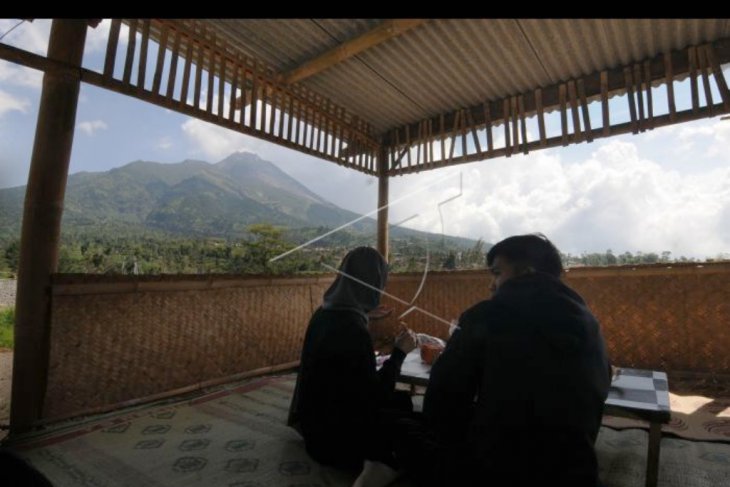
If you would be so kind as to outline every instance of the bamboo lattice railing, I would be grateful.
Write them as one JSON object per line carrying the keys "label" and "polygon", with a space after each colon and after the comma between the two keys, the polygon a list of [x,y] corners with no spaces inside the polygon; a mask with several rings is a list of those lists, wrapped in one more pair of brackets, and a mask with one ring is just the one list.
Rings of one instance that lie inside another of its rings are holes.
{"label": "bamboo lattice railing", "polygon": [[[479,105],[458,109],[391,130],[383,138],[388,161],[388,175],[399,175],[496,157],[505,157],[551,147],[565,146],[626,133],[636,134],[659,127],[713,116],[730,112],[730,93],[720,65],[730,61],[730,40],[724,39],[715,43],[692,46],[626,66],[594,73],[498,100],[485,101]],[[691,89],[691,109],[677,111],[674,89],[675,78],[685,75],[689,77]],[[630,122],[617,123],[610,120],[609,97],[621,95],[628,104]],[[667,113],[656,114],[653,88],[661,84],[667,87]],[[560,118],[559,135],[548,137],[545,113],[558,110]],[[536,117],[538,132],[535,140],[528,140],[527,119]],[[589,105],[593,101],[600,102],[601,120],[590,120]],[[504,135],[504,146],[495,148],[495,133],[501,124]],[[713,100],[711,80],[720,95],[720,100]],[[698,85],[699,77],[702,81],[704,100],[700,99]],[[439,149],[436,158],[433,149]]]}

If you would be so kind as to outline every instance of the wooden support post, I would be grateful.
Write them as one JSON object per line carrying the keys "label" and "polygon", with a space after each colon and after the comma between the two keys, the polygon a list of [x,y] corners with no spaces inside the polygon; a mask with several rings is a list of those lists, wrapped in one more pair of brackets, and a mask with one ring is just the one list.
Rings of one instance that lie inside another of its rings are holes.
{"label": "wooden support post", "polygon": [[[39,111],[23,214],[16,302],[15,345],[13,371],[10,428],[13,435],[30,430],[34,422],[42,417],[48,374],[50,346],[51,296],[51,275],[57,268],[62,212],[74,131],[80,83],[79,72],[74,70],[63,71],[49,70],[44,75]],[[73,66],[81,66],[87,27],[86,20],[57,19],[52,22],[47,58]]]}
{"label": "wooden support post", "polygon": [[378,202],[377,225],[377,250],[382,254],[386,261],[388,261],[389,245],[388,214],[389,190],[389,180],[387,162],[387,152],[385,148],[381,147],[378,152],[378,160],[377,164],[378,178]]}

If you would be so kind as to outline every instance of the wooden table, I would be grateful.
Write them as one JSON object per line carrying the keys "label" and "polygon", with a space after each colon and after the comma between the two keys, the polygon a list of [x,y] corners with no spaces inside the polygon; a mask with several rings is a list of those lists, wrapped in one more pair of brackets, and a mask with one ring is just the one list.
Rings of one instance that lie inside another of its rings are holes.
{"label": "wooden table", "polygon": [[[611,385],[604,409],[604,414],[646,420],[650,424],[645,487],[657,487],[661,434],[661,425],[670,422],[670,408],[668,382],[666,372],[626,368],[620,368]],[[418,348],[407,355],[402,367],[399,381],[412,385],[412,393],[416,385],[427,386],[431,367],[421,361]]]}

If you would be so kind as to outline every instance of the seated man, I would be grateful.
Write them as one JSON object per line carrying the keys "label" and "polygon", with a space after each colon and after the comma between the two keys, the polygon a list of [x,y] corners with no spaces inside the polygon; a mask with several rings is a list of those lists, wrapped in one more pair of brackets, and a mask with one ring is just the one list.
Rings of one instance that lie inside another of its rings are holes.
{"label": "seated man", "polygon": [[512,236],[498,243],[488,252],[487,263],[493,274],[492,299],[483,301],[464,312],[442,355],[433,366],[424,400],[423,423],[407,420],[399,424],[396,457],[419,485],[472,485],[521,486],[552,485],[588,487],[598,485],[597,462],[594,447],[610,382],[610,368],[599,324],[581,297],[561,281],[562,266],[559,253],[552,243],[542,235]]}

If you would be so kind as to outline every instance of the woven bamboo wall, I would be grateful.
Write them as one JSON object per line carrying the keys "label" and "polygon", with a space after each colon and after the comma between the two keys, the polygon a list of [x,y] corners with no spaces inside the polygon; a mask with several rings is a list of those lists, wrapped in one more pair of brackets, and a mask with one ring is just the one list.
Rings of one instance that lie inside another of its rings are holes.
{"label": "woven bamboo wall", "polygon": [[80,411],[142,397],[252,370],[298,360],[305,327],[312,312],[332,278],[296,279],[205,280],[186,277],[172,280],[115,280],[107,283],[91,282],[99,279],[74,278],[75,283],[56,284],[54,288],[49,380],[44,411],[45,418],[65,416]]}
{"label": "woven bamboo wall", "polygon": [[[661,265],[603,268],[577,268],[566,272],[565,281],[583,296],[601,323],[612,360],[619,366],[730,374],[730,263],[700,265]],[[490,277],[484,270],[453,273],[431,273],[416,304],[447,320],[457,318],[464,309],[489,296]],[[410,302],[420,281],[421,275],[392,275],[388,288],[388,292]],[[413,312],[403,319],[414,329],[445,338],[448,327],[418,312]],[[398,328],[395,317],[408,307],[386,298],[385,302],[396,309],[390,317],[376,324],[379,333],[386,337],[396,335]]]}
{"label": "woven bamboo wall", "polygon": [[[202,276],[117,278],[102,276],[59,276],[54,285],[50,370],[44,417],[51,418],[179,388],[247,371],[298,360],[306,323],[333,277],[250,279]],[[622,366],[730,374],[730,264],[695,265],[573,269],[567,273],[566,281],[583,295],[601,322],[613,361]],[[415,304],[447,320],[458,317],[463,310],[488,296],[490,279],[485,271],[430,273],[423,290]],[[420,284],[421,274],[390,275],[387,292],[409,302]],[[386,344],[397,332],[396,316],[407,308],[386,296],[383,303],[395,309],[391,316],[372,325],[378,343]],[[445,338],[447,326],[416,311],[404,319],[413,329]]]}

